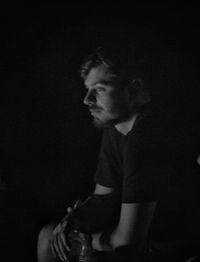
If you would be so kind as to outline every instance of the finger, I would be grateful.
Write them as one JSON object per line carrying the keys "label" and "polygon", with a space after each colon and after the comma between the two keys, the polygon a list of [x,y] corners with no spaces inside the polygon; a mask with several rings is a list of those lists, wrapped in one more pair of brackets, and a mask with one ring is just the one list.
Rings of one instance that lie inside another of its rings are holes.
{"label": "finger", "polygon": [[77,200],[74,205],[73,209],[77,208],[80,204],[81,202],[81,200]]}
{"label": "finger", "polygon": [[54,228],[53,232],[53,236],[54,235],[58,234],[61,230],[61,224],[59,224]]}
{"label": "finger", "polygon": [[52,245],[53,249],[55,254],[56,254],[56,258],[58,258],[62,261],[66,260],[65,259],[61,251],[60,250],[59,242],[58,238],[58,234],[53,238]]}
{"label": "finger", "polygon": [[54,229],[52,233],[53,236],[52,237],[50,240],[50,246],[52,253],[55,258],[59,258],[59,255],[58,257],[57,252],[55,246],[55,238],[58,233],[58,229],[59,225],[57,225]]}
{"label": "finger", "polygon": [[62,224],[62,231],[63,231],[68,223],[67,219],[66,222],[65,220]]}
{"label": "finger", "polygon": [[56,258],[57,260],[58,257],[55,250],[53,242],[53,239],[50,240],[50,245],[51,251],[55,259]]}
{"label": "finger", "polygon": [[66,238],[64,233],[61,233],[60,236],[60,240],[61,240],[63,245],[67,251],[68,252],[70,252],[70,248],[68,244],[67,243]]}
{"label": "finger", "polygon": [[67,210],[67,212],[68,214],[72,212],[73,210],[73,208],[72,207],[68,207]]}
{"label": "finger", "polygon": [[63,243],[62,236],[60,236],[64,234],[63,233],[59,233],[61,234],[58,234],[57,239],[58,246],[60,253],[62,257],[62,259],[63,257],[65,261],[67,258],[66,249]]}
{"label": "finger", "polygon": [[82,200],[77,200],[74,205],[73,207],[68,207],[67,210],[67,216],[75,209],[80,205],[81,201]]}

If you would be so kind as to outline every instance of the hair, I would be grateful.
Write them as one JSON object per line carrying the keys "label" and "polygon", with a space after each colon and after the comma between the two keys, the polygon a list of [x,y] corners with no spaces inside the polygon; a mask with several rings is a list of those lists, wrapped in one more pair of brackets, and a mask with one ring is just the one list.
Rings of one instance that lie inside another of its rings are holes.
{"label": "hair", "polygon": [[151,54],[150,47],[145,48],[141,45],[134,43],[125,44],[123,43],[113,43],[115,44],[110,44],[98,46],[91,54],[87,56],[83,63],[81,67],[80,73],[82,78],[85,79],[89,73],[91,69],[100,65],[104,64],[108,66],[112,72],[121,81],[129,83],[135,79],[138,78],[149,84],[151,73]]}

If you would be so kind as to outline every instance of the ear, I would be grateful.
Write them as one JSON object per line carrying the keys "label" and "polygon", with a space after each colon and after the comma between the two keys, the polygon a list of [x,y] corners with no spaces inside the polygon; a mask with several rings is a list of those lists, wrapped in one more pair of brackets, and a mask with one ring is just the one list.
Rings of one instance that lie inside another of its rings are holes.
{"label": "ear", "polygon": [[128,88],[129,95],[131,100],[135,105],[140,106],[145,104],[149,102],[150,102],[150,96],[149,92],[145,86],[143,80],[138,78],[131,81],[131,83]]}
{"label": "ear", "polygon": [[144,84],[143,83],[142,79],[133,79],[128,87],[129,91],[130,96],[131,95],[135,95],[134,96],[138,94],[138,92],[142,89]]}

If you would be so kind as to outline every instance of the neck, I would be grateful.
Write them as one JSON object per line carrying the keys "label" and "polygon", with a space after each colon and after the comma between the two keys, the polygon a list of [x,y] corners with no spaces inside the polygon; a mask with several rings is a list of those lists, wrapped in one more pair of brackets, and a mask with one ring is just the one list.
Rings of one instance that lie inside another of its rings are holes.
{"label": "neck", "polygon": [[115,125],[115,127],[118,131],[124,135],[127,135],[132,129],[134,125],[138,115],[138,113],[135,113],[135,114],[131,116],[131,117],[126,120]]}

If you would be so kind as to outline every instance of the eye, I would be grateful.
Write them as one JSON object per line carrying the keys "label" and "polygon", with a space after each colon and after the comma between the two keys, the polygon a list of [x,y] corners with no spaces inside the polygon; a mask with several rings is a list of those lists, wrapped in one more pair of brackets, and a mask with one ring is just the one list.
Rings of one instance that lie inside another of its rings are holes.
{"label": "eye", "polygon": [[96,90],[98,93],[102,93],[106,91],[106,88],[104,87],[97,87]]}

